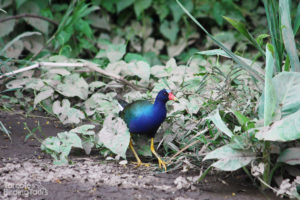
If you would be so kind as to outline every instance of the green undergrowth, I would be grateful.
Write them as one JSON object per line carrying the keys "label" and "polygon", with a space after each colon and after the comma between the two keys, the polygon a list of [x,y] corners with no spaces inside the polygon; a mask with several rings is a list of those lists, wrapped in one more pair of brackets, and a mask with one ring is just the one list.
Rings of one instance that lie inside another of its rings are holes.
{"label": "green undergrowth", "polygon": [[[36,70],[36,74],[30,71],[14,75],[14,79],[5,80],[5,92],[14,93],[14,97],[6,96],[0,97],[9,99],[1,108],[12,109],[12,104],[19,105],[29,113],[36,109],[56,117],[64,124],[76,127],[48,138],[42,138],[41,145],[42,150],[51,155],[54,163],[59,165],[72,163],[68,156],[73,148],[81,148],[88,154],[94,149],[104,156],[112,156],[116,159],[126,159],[130,135],[124,121],[118,117],[119,108],[116,99],[120,97],[129,102],[139,99],[149,99],[153,101],[160,89],[169,88],[180,101],[167,103],[168,115],[158,132],[155,139],[162,154],[168,159],[169,169],[179,169],[199,168],[204,164],[211,165],[202,173],[199,182],[212,170],[216,169],[230,172],[241,169],[256,183],[260,183],[262,189],[270,188],[279,195],[299,199],[299,171],[300,157],[299,138],[300,78],[299,49],[300,3],[286,0],[275,1],[265,0],[260,4],[255,0],[250,10],[256,8],[260,14],[251,14],[231,1],[219,1],[215,3],[208,3],[206,9],[198,5],[199,1],[186,1],[168,4],[165,0],[157,1],[145,0],[143,1],[104,1],[87,4],[83,1],[66,5],[55,6],[62,19],[51,38],[46,34],[40,36],[49,39],[45,46],[34,61],[1,57],[6,70],[10,71],[16,66],[26,66],[36,63],[48,62]],[[199,20],[201,9],[214,11],[211,17],[221,26],[229,25],[237,31],[208,30]],[[2,47],[1,54],[9,57],[7,50],[18,43],[26,48],[26,38],[38,33],[31,32],[15,36],[10,31],[2,41],[15,41]],[[145,156],[151,156],[149,142],[142,138],[133,138],[139,154]],[[205,51],[201,51],[196,48],[188,48],[189,41],[200,38],[196,28],[200,29],[205,36]],[[245,16],[256,22],[260,20],[268,23],[268,31],[265,27],[252,30],[246,26]],[[110,36],[90,29],[97,24],[107,30],[111,30]],[[156,33],[151,18],[156,14],[160,19]],[[118,15],[117,19],[109,25],[110,15]],[[26,23],[43,32],[42,27],[36,27],[27,19]],[[98,17],[98,5],[105,9]],[[91,59],[70,59],[77,56],[88,57]],[[43,14],[51,18],[50,12],[45,9]],[[63,63],[72,63],[77,65],[70,67]],[[26,1],[21,7],[31,5]],[[35,129],[28,136],[35,136]],[[131,13],[126,19],[124,13]],[[49,49],[53,50],[57,55],[50,53]],[[96,41],[92,47],[90,40]],[[81,33],[74,37],[76,31]],[[297,11],[291,5],[296,5]],[[229,8],[234,8],[231,13]],[[20,54],[14,58],[20,58]]]}

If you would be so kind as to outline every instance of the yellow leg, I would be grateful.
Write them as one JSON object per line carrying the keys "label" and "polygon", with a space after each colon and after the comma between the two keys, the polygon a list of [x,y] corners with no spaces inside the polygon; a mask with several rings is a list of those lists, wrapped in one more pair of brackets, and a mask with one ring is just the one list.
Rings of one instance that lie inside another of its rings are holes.
{"label": "yellow leg", "polygon": [[157,157],[159,164],[159,168],[163,167],[165,170],[166,171],[167,171],[166,164],[159,156],[156,152],[154,146],[154,138],[151,138],[151,152]]}
{"label": "yellow leg", "polygon": [[130,137],[130,143],[129,144],[130,148],[134,155],[137,161],[136,164],[138,165],[135,167],[138,167],[142,165],[147,167],[151,166],[147,163],[142,163],[142,162],[138,156],[138,155],[135,150],[132,143],[132,139]]}

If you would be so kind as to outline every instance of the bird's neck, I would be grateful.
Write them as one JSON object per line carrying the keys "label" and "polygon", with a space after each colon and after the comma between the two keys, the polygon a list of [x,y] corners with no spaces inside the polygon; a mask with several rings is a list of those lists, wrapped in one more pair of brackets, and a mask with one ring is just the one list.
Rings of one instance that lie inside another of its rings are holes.
{"label": "bird's neck", "polygon": [[166,102],[156,99],[154,103],[154,110],[161,111],[163,112],[166,111]]}

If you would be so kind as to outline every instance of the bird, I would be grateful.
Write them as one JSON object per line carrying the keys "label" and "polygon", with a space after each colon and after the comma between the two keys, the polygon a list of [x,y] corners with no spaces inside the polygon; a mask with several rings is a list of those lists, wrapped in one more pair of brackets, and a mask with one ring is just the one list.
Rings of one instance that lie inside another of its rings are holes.
{"label": "bird", "polygon": [[[151,151],[156,157],[158,159],[159,169],[163,167],[165,171],[167,170],[166,166],[166,162],[162,160],[155,150],[154,145],[154,137],[161,124],[162,124],[166,117],[167,112],[166,105],[167,101],[171,100],[178,101],[178,100],[170,90],[166,89],[161,89],[158,93],[155,99],[154,104],[146,100],[138,100],[131,103],[127,103],[126,101],[118,99],[121,110],[119,113],[119,115],[126,123],[129,130],[131,137],[133,133],[134,134],[138,134],[146,136],[151,138],[151,143],[150,147]],[[145,166],[149,166],[149,164],[143,163],[137,154],[133,146],[132,137],[130,138],[129,146],[135,157],[137,161],[137,167],[144,165]]]}

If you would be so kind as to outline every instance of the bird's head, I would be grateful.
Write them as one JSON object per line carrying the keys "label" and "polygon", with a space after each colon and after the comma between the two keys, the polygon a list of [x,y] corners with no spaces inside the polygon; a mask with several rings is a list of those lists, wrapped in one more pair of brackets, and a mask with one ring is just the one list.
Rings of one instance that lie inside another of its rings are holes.
{"label": "bird's head", "polygon": [[166,89],[163,89],[158,93],[157,98],[157,99],[161,101],[166,102],[169,100],[171,100],[178,101],[178,100],[170,90]]}

